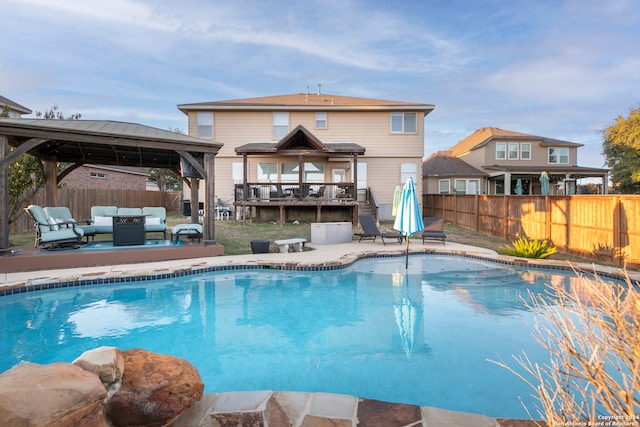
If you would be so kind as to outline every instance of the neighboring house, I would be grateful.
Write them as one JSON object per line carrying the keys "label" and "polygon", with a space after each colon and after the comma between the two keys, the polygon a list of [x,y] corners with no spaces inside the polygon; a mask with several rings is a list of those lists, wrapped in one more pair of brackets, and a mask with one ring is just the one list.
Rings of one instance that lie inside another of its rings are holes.
{"label": "neighboring house", "polygon": [[604,169],[577,166],[578,149],[582,144],[531,135],[494,128],[481,128],[446,151],[433,154],[423,162],[423,182],[424,194],[475,194],[506,195],[522,193],[526,195],[543,194],[540,179],[542,172],[546,172],[550,180],[549,194],[574,194],[576,190],[576,180],[583,178],[597,178],[601,180],[601,193],[607,193],[608,170]]}
{"label": "neighboring house", "polygon": [[239,211],[250,212],[257,218],[276,221],[307,220],[315,221],[356,220],[358,211],[368,211],[382,219],[390,219],[395,186],[412,176],[420,192],[420,168],[424,154],[424,117],[434,109],[433,105],[323,94],[319,92],[178,105],[179,109],[188,116],[190,135],[225,144],[216,156],[215,171],[215,192],[224,204],[234,204]]}
{"label": "neighboring house", "polygon": [[150,175],[146,168],[138,167],[111,166],[93,165],[84,165],[75,169],[71,172],[59,183],[61,187],[72,189],[89,189],[112,190],[147,190],[147,180]]}
{"label": "neighboring house", "polygon": [[0,112],[6,107],[8,108],[9,118],[19,118],[23,115],[27,115],[32,113],[32,110],[29,109],[7,98],[0,95]]}

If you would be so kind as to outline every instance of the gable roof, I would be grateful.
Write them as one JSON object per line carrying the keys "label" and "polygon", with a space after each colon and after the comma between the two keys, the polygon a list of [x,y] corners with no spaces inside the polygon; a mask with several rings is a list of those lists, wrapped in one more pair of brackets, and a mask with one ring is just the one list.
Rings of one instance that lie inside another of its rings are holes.
{"label": "gable roof", "polygon": [[9,107],[10,110],[13,110],[18,112],[22,114],[31,114],[32,112],[33,111],[5,97],[0,95],[0,106],[5,106]]}
{"label": "gable roof", "polygon": [[443,177],[448,176],[487,176],[487,174],[456,157],[451,156],[448,152],[442,151],[433,154],[423,161],[422,172],[422,176],[439,176]]}
{"label": "gable roof", "polygon": [[308,154],[329,156],[330,155],[352,155],[356,154],[361,155],[365,153],[365,148],[357,144],[347,142],[331,143],[333,142],[324,143],[303,126],[299,125],[277,142],[252,142],[235,148],[236,154],[268,154],[291,155]]}
{"label": "gable roof", "polygon": [[567,141],[559,140],[522,133],[491,127],[479,129],[449,149],[452,156],[458,156],[483,147],[487,145],[492,140],[517,141],[529,141],[533,142],[538,141],[542,146],[553,147],[580,147],[584,145]]}
{"label": "gable roof", "polygon": [[177,106],[185,115],[189,111],[241,110],[265,110],[269,111],[308,110],[316,111],[320,109],[325,110],[377,110],[422,111],[425,116],[434,109],[434,105],[406,102],[342,96],[328,94],[299,93],[293,94],[240,99],[184,104]]}

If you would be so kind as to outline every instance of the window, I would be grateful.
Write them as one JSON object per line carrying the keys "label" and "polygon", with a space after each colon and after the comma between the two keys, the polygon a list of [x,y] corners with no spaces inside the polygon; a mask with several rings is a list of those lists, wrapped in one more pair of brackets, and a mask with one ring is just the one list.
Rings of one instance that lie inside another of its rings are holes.
{"label": "window", "polygon": [[257,164],[257,177],[258,181],[265,182],[263,181],[272,182],[277,182],[278,177],[277,176],[277,163],[263,163],[261,162]]}
{"label": "window", "polygon": [[318,129],[326,129],[327,127],[327,123],[326,112],[317,112],[316,115],[316,123],[315,127]]}
{"label": "window", "polygon": [[529,143],[522,143],[520,146],[520,158],[523,160],[531,160],[531,144]]}
{"label": "window", "polygon": [[[356,190],[359,189],[366,189],[367,187],[367,173],[368,169],[367,164],[366,162],[358,162],[357,165],[357,178],[358,180],[356,184]],[[350,178],[352,181],[353,177],[351,174]]]}
{"label": "window", "polygon": [[402,163],[401,166],[401,170],[400,181],[401,183],[405,183],[408,178],[412,178],[414,182],[415,183],[417,179],[417,165],[414,163],[410,163],[406,162],[408,163]]}
{"label": "window", "polygon": [[508,143],[508,159],[511,160],[517,160],[519,156],[518,157],[519,151],[519,144],[517,143]]}
{"label": "window", "polygon": [[298,169],[298,163],[281,163],[281,182],[298,182],[298,176],[299,178]]}
{"label": "window", "polygon": [[197,136],[201,138],[213,138],[213,113],[203,112],[197,114]]}
{"label": "window", "polygon": [[391,113],[391,133],[417,133],[417,117],[416,113]]}
{"label": "window", "polygon": [[450,192],[450,180],[448,179],[442,179],[440,180],[439,181],[439,194],[449,194]]}
{"label": "window", "polygon": [[283,113],[277,112],[279,113],[273,113],[273,137],[278,139],[283,137],[288,134],[289,122],[289,117],[287,112]]}
{"label": "window", "polygon": [[94,172],[90,172],[90,177],[94,178],[105,179],[106,179],[106,175],[103,173]]}
{"label": "window", "polygon": [[549,153],[548,162],[551,164],[569,164],[569,149],[566,147],[561,147],[559,148],[549,148]]}
{"label": "window", "polygon": [[242,162],[233,162],[232,165],[232,180],[234,184],[242,184],[243,182],[244,167]]}
{"label": "window", "polygon": [[477,179],[455,179],[455,190],[456,194],[479,194],[480,185],[480,181]]}
{"label": "window", "polygon": [[506,143],[496,143],[496,160],[505,160],[506,158]]}

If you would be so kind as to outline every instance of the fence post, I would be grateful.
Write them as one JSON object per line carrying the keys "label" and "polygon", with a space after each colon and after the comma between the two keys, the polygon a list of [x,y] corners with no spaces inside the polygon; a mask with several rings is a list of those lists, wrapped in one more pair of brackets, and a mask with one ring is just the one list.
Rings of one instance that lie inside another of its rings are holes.
{"label": "fence post", "polygon": [[509,237],[508,231],[509,227],[509,218],[508,205],[508,201],[507,197],[509,196],[504,195],[503,198],[503,213],[502,217],[503,225],[503,238],[508,239]]}
{"label": "fence post", "polygon": [[480,219],[479,208],[480,204],[479,203],[480,197],[477,193],[475,196],[475,231],[478,232],[480,228]]}

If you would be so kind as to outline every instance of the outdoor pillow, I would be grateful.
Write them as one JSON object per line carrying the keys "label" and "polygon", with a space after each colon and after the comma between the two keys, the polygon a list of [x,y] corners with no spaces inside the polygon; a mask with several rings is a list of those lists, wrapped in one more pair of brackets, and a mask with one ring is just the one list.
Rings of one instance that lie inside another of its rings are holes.
{"label": "outdoor pillow", "polygon": [[101,226],[106,226],[113,225],[113,219],[110,217],[100,216],[96,216],[94,219],[94,224],[92,225]]}
{"label": "outdoor pillow", "polygon": [[160,225],[160,218],[152,217],[147,217],[146,220],[146,224],[149,225]]}
{"label": "outdoor pillow", "polygon": [[58,222],[60,221],[52,217],[49,217],[48,220],[51,230],[55,231],[59,230],[59,227]]}

